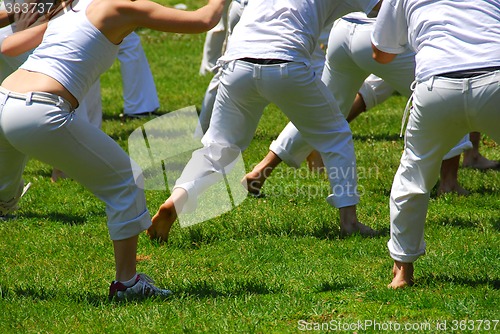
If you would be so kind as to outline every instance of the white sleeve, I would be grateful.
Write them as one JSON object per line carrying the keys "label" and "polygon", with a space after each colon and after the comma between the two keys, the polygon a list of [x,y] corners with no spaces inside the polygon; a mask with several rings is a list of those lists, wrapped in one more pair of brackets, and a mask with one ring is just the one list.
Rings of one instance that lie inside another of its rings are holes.
{"label": "white sleeve", "polygon": [[382,5],[379,13],[371,36],[372,42],[380,51],[393,54],[400,54],[407,50],[408,46],[408,27],[403,6],[404,0],[385,0]]}

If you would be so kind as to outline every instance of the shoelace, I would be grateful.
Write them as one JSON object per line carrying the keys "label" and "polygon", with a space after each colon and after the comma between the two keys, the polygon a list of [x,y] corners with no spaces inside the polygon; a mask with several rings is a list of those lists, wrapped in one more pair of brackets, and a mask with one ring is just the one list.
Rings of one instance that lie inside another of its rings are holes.
{"label": "shoelace", "polygon": [[151,294],[151,290],[154,293],[156,293],[160,290],[153,284],[155,284],[154,280],[150,277],[147,275],[143,273],[139,273],[138,276],[140,277],[140,281],[142,281],[142,293],[146,295],[147,295]]}

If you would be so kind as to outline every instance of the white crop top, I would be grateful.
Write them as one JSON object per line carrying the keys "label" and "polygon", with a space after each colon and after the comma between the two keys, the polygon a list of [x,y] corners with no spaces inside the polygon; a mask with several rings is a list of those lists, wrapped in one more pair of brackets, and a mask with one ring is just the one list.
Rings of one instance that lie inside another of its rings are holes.
{"label": "white crop top", "polygon": [[25,70],[42,73],[55,79],[60,83],[80,102],[97,78],[112,65],[116,58],[119,46],[112,43],[89,21],[86,15],[86,9],[93,0],[77,0],[70,9],[66,9],[65,13],[50,20],[48,26],[41,43],[20,67]]}

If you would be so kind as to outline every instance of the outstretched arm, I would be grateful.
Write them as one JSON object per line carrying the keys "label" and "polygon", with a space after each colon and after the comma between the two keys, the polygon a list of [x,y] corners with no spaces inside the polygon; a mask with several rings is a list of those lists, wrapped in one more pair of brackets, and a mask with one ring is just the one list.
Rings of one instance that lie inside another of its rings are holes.
{"label": "outstretched arm", "polygon": [[185,11],[163,6],[155,2],[147,0],[138,0],[136,1],[124,0],[102,1],[94,0],[87,10],[87,16],[92,23],[112,42],[116,44],[120,42],[127,35],[139,27],[149,28],[149,29],[167,32],[184,33],[201,33],[209,30],[215,26],[219,21],[222,15],[224,5],[226,0],[209,0],[205,6],[193,11]]}
{"label": "outstretched arm", "polygon": [[1,53],[10,56],[15,56],[19,55],[36,47],[40,44],[43,38],[43,35],[47,27],[47,22],[39,25],[29,28],[25,30],[19,31],[5,38],[2,44],[0,49]]}

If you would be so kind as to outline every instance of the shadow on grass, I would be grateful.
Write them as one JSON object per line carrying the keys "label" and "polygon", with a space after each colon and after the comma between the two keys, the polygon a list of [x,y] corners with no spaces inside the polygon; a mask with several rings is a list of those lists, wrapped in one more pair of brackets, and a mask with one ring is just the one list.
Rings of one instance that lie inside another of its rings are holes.
{"label": "shadow on grass", "polygon": [[209,297],[212,298],[219,297],[238,296],[251,294],[258,295],[264,295],[278,293],[282,291],[281,287],[272,288],[260,282],[246,281],[229,282],[224,285],[224,290],[221,290],[205,281],[194,283],[182,289],[174,291],[175,295],[193,296],[199,298],[205,298]]}
{"label": "shadow on grass", "polygon": [[22,215],[23,218],[31,219],[32,218],[39,220],[49,220],[72,226],[77,225],[81,225],[85,224],[87,220],[84,216],[74,215],[65,213],[55,212],[51,212],[46,214],[42,214],[24,211]]}
{"label": "shadow on grass", "polygon": [[353,140],[366,142],[367,141],[398,141],[403,139],[401,138],[400,138],[399,134],[369,134],[365,135],[357,134],[353,134]]}
{"label": "shadow on grass", "polygon": [[95,294],[87,292],[73,293],[67,293],[67,291],[57,289],[48,289],[40,286],[34,287],[17,287],[10,289],[3,285],[0,285],[0,299],[9,298],[29,298],[33,300],[44,301],[66,298],[79,303],[85,303],[97,307],[108,301],[107,295]]}
{"label": "shadow on grass", "polygon": [[476,278],[462,277],[454,275],[442,275],[428,274],[424,274],[417,278],[418,282],[418,286],[431,286],[438,282],[451,283],[466,286],[474,287],[488,285],[492,286],[496,290],[500,290],[500,279],[498,278],[488,279],[490,278]]}
{"label": "shadow on grass", "polygon": [[344,282],[322,282],[315,287],[314,290],[319,293],[323,292],[336,291],[340,291],[354,287],[354,286],[355,285]]}

